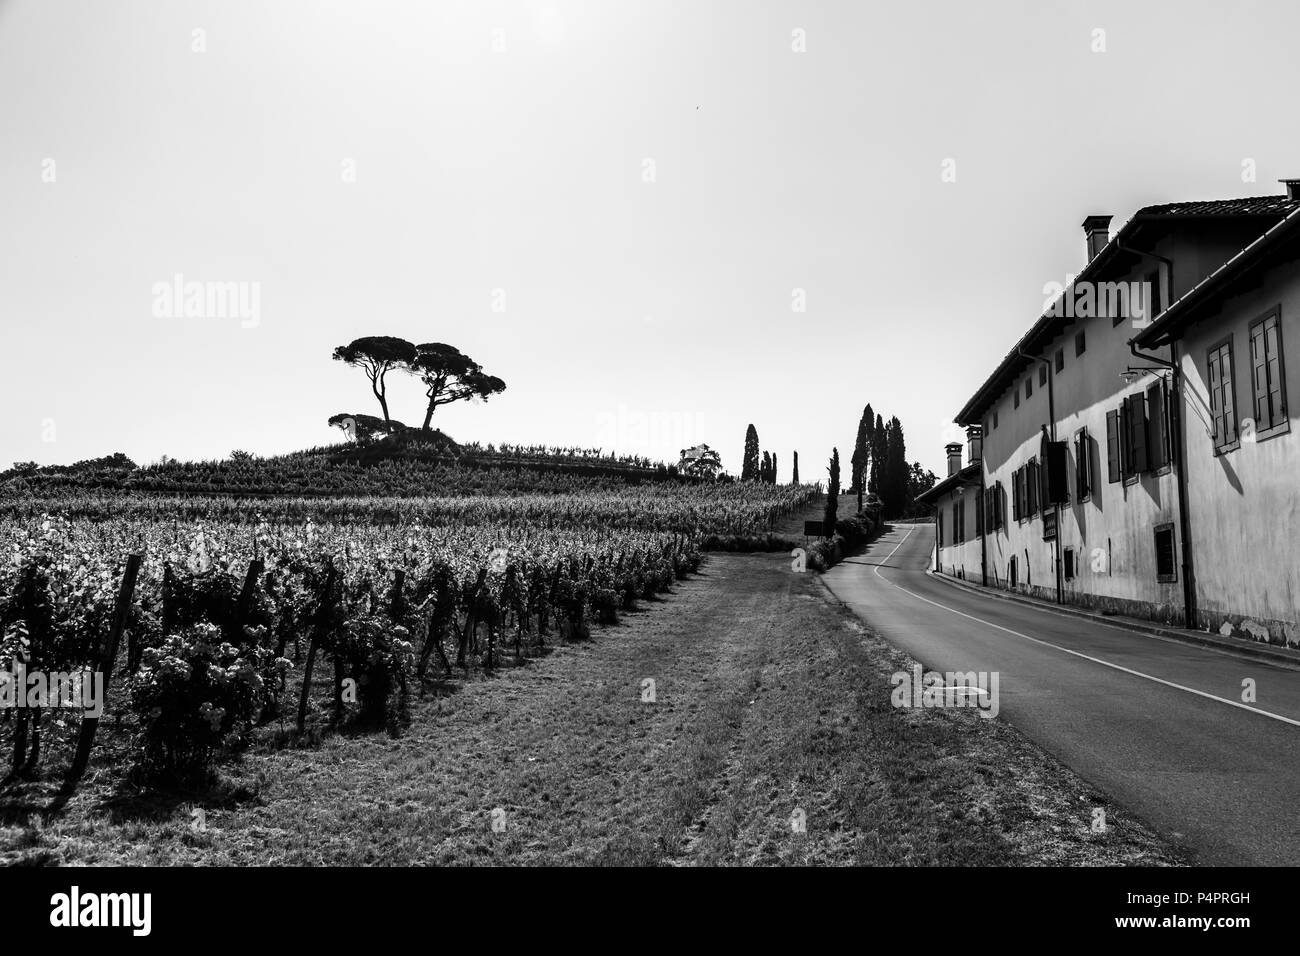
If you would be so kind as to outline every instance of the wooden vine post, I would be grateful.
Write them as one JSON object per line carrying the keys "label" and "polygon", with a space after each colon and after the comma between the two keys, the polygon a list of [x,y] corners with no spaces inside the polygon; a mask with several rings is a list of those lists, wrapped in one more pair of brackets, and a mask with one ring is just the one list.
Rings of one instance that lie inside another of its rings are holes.
{"label": "wooden vine post", "polygon": [[[126,626],[142,559],[141,554],[130,554],[127,559],[116,603],[110,631],[101,650],[102,693],[106,701],[108,690],[121,635]],[[99,721],[98,717],[83,717],[76,752],[64,786],[65,791],[71,792],[80,780],[88,764]]]}
{"label": "wooden vine post", "polygon": [[[406,613],[407,606],[404,594],[404,586],[406,574],[405,569],[397,569],[394,574],[393,586],[390,599],[390,615],[395,625],[402,625]],[[398,668],[398,674],[401,697],[405,701],[407,694],[406,668],[403,666]]]}
{"label": "wooden vine post", "polygon": [[250,563],[239,596],[233,630],[232,638],[237,641],[243,638],[243,628],[247,625],[252,607],[253,597],[257,583],[265,567],[264,561],[259,558],[254,558]]}
{"label": "wooden vine post", "polygon": [[[45,635],[39,632],[36,585],[36,568],[34,564],[27,567],[24,575],[23,594],[24,616],[27,623],[30,647],[45,648]],[[26,688],[20,684],[18,688],[18,703],[13,746],[12,771],[16,774],[23,769],[27,756],[29,710],[26,706]],[[33,737],[32,758],[29,765],[34,766],[39,757],[40,741],[40,708],[34,708],[32,733]]]}
{"label": "wooden vine post", "polygon": [[329,624],[333,587],[336,576],[336,570],[332,558],[328,562],[325,584],[317,608],[307,653],[302,690],[298,709],[297,726],[300,735],[305,729],[306,715],[317,648]]}

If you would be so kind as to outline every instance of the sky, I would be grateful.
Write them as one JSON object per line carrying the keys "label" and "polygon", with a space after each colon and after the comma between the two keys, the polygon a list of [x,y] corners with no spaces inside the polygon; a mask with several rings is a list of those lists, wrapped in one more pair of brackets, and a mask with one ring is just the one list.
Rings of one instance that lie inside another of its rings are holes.
{"label": "sky", "polygon": [[[589,446],[674,461],[681,448],[705,441],[738,473],[748,423],[778,458],[783,482],[797,449],[804,481],[822,478],[832,445],[847,459],[864,404],[903,421],[909,456],[942,475],[953,416],[1043,309],[1044,289],[1084,265],[1083,217],[1110,213],[1113,230],[1148,203],[1281,193],[1277,178],[1300,175],[1293,47],[1300,11],[1294,2],[764,2],[305,2],[230,0],[0,0],[0,400],[0,462],[66,463],[121,451],[137,461],[222,458],[236,448],[267,455],[344,439],[326,420],[336,412],[380,414],[362,373],[330,359],[335,347],[367,334],[455,344],[508,386],[488,403],[440,407],[433,422],[459,441]],[[197,315],[166,301],[177,277],[206,293],[234,282],[244,308],[230,315],[205,300]],[[394,418],[419,425],[425,398],[417,380],[393,376],[388,389]]]}

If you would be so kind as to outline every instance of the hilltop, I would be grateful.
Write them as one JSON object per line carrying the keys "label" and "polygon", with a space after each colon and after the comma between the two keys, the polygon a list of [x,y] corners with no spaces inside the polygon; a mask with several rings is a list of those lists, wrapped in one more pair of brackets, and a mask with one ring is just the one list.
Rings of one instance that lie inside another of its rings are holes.
{"label": "hilltop", "polygon": [[555,491],[643,481],[689,481],[678,476],[676,466],[657,463],[640,456],[605,453],[603,449],[547,446],[461,444],[439,430],[425,433],[411,430],[373,440],[342,443],[265,457],[237,451],[227,458],[186,463],[167,458],[141,467],[121,452],[68,465],[41,466],[31,461],[0,472],[0,497],[28,497],[80,491],[253,496],[408,496],[447,493],[491,494],[506,491]]}

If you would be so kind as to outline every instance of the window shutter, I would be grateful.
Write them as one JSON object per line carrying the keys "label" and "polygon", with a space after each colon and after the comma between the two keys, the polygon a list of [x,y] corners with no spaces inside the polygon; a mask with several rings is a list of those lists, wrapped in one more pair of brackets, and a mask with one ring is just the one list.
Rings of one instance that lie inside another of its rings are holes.
{"label": "window shutter", "polygon": [[1237,414],[1235,406],[1235,391],[1232,348],[1230,343],[1221,348],[1219,355],[1221,389],[1222,439],[1224,445],[1236,443],[1238,435]]}
{"label": "window shutter", "polygon": [[1169,462],[1168,443],[1168,432],[1166,416],[1165,385],[1163,377],[1150,386],[1147,391],[1147,406],[1150,414],[1149,425],[1150,448],[1149,455],[1152,470],[1163,468]]}
{"label": "window shutter", "polygon": [[1128,397],[1129,413],[1128,417],[1131,430],[1131,473],[1138,474],[1150,470],[1149,446],[1147,430],[1147,421],[1144,395],[1140,393]]}
{"label": "window shutter", "polygon": [[1207,383],[1212,421],[1213,443],[1216,448],[1224,444],[1223,415],[1223,392],[1221,354],[1220,349],[1209,353],[1207,364]]}
{"label": "window shutter", "polygon": [[1091,467],[1089,448],[1086,429],[1082,429],[1077,435],[1076,444],[1077,493],[1080,500],[1089,496],[1091,492]]}
{"label": "window shutter", "polygon": [[1282,367],[1280,333],[1276,315],[1265,322],[1266,367],[1269,374],[1270,405],[1272,413],[1272,425],[1280,425],[1286,420],[1287,414],[1283,384],[1283,371]]}
{"label": "window shutter", "polygon": [[1108,482],[1115,483],[1121,480],[1122,471],[1120,459],[1119,420],[1118,411],[1112,410],[1107,412],[1106,420],[1107,424]]}
{"label": "window shutter", "polygon": [[1272,418],[1269,414],[1269,368],[1265,358],[1264,335],[1264,322],[1251,329],[1251,371],[1252,383],[1255,387],[1255,427],[1259,429],[1270,428]]}

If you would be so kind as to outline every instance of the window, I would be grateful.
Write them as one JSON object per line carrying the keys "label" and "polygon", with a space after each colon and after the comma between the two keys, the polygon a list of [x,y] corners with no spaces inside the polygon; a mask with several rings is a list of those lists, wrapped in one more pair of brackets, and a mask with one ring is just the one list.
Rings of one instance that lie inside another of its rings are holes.
{"label": "window", "polygon": [[1054,368],[1056,373],[1062,372],[1064,368],[1064,353],[1063,349],[1058,349],[1055,354],[1054,361]]}
{"label": "window", "polygon": [[1066,547],[1063,552],[1063,575],[1065,580],[1073,580],[1075,576],[1075,552],[1073,547]]}
{"label": "window", "polygon": [[984,511],[984,495],[976,495],[974,499],[975,507],[975,533],[977,537],[984,533],[985,516]]}
{"label": "window", "polygon": [[1023,519],[1025,513],[1024,490],[1024,473],[1023,468],[1012,472],[1012,492],[1013,520],[1019,521]]}
{"label": "window", "polygon": [[1018,573],[1017,560],[1016,556],[1010,556],[1008,564],[1008,578],[1011,588],[1016,588],[1018,585]]}
{"label": "window", "polygon": [[1081,330],[1076,333],[1074,341],[1075,343],[1075,351],[1076,357],[1082,355],[1086,350],[1085,330]]}
{"label": "window", "polygon": [[953,508],[952,539],[954,544],[958,544],[963,541],[962,528],[962,512],[963,502],[960,498],[954,501]]}
{"label": "window", "polygon": [[1070,499],[1068,472],[1068,442],[1060,441],[1050,441],[1043,444],[1043,458],[1040,470],[1040,497],[1045,515],[1049,504],[1068,503]]}
{"label": "window", "polygon": [[1158,581],[1162,583],[1172,583],[1177,580],[1174,533],[1172,523],[1158,526],[1154,529],[1154,535],[1156,555],[1156,562]]}
{"label": "window", "polygon": [[998,427],[998,413],[997,409],[994,409],[992,419],[992,426],[994,430]]}
{"label": "window", "polygon": [[1041,387],[1046,385],[1048,372],[1045,364],[1039,366],[1039,386]]}
{"label": "window", "polygon": [[943,530],[944,524],[944,512],[942,506],[937,507],[936,533],[937,535],[937,547],[941,550],[944,546]]}
{"label": "window", "polygon": [[1086,427],[1076,433],[1075,445],[1076,467],[1076,490],[1077,498],[1081,502],[1089,499],[1092,485],[1092,475],[1090,445]]}
{"label": "window", "polygon": [[1216,454],[1237,448],[1239,443],[1235,413],[1235,392],[1232,342],[1230,338],[1209,350],[1207,361],[1207,380],[1213,429],[1213,442]]}
{"label": "window", "polygon": [[1281,332],[1278,322],[1279,313],[1275,311],[1250,326],[1250,347],[1255,423],[1256,434],[1288,425],[1282,361]]}
{"label": "window", "polygon": [[1032,375],[1025,380],[1025,398],[1028,399],[1032,394],[1033,386]]}

